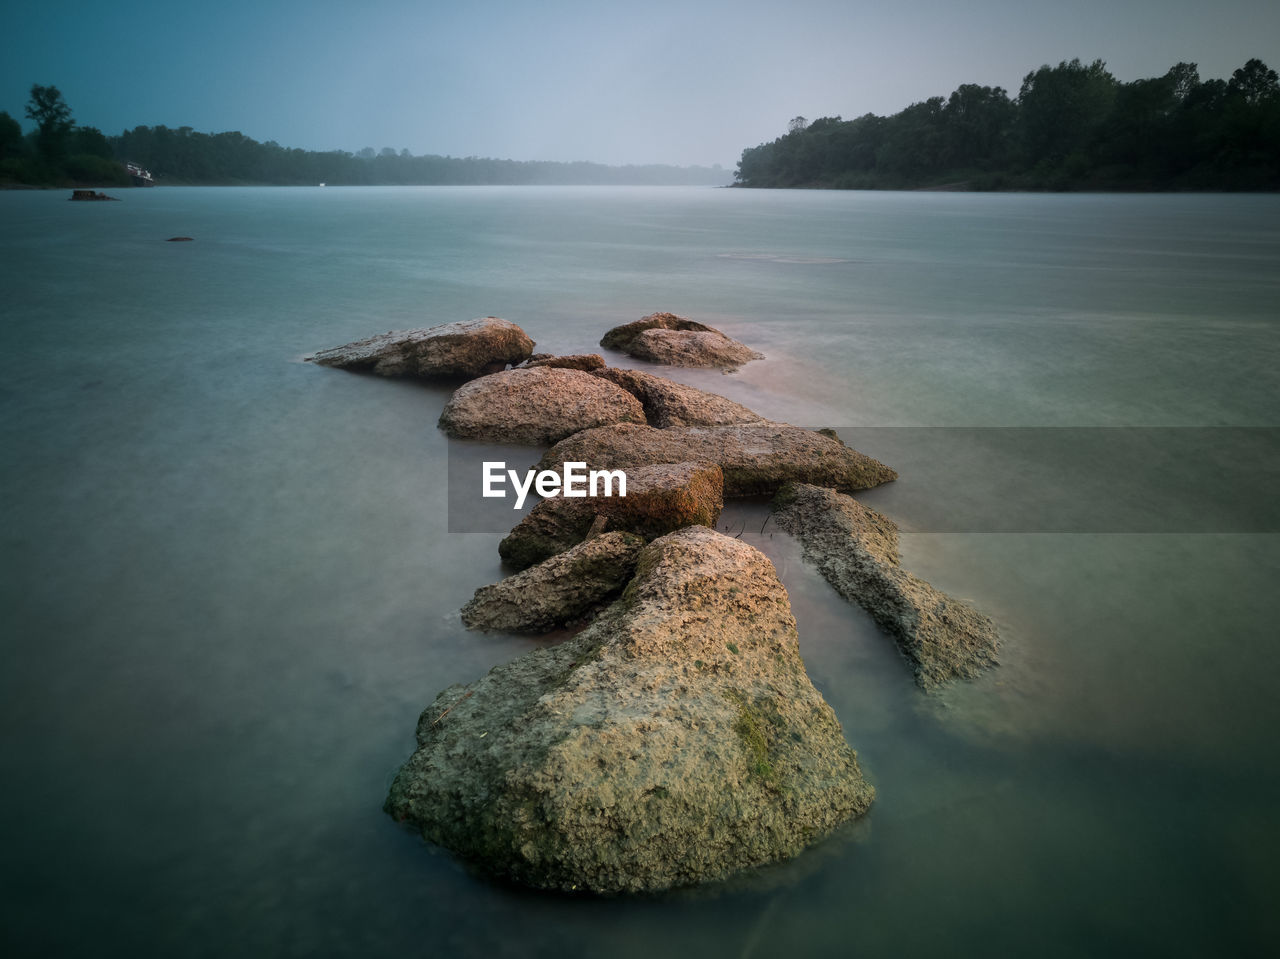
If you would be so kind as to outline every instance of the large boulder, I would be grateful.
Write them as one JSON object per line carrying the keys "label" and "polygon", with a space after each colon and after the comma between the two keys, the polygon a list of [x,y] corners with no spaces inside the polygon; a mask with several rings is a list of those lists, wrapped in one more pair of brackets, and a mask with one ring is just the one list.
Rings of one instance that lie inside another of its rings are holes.
{"label": "large boulder", "polygon": [[669,313],[655,313],[631,323],[610,329],[601,340],[601,346],[622,351],[640,359],[677,366],[737,368],[745,363],[763,356],[712,327]]}
{"label": "large boulder", "polygon": [[869,488],[898,478],[895,470],[848,447],[835,436],[780,423],[764,422],[729,426],[657,429],[647,426],[624,424],[582,431],[554,445],[541,459],[539,468],[556,469],[565,461],[583,461],[592,469],[631,469],[648,464],[699,461],[719,464],[723,473],[725,497],[774,494],[789,482],[803,482],[850,491]]}
{"label": "large boulder", "polygon": [[955,678],[970,678],[997,662],[998,634],[990,619],[967,604],[943,593],[899,567],[898,528],[889,518],[834,490],[797,483],[784,489],[776,498],[774,517],[781,528],[799,537],[805,553],[841,595],[865,608],[882,628],[892,636],[913,667],[918,685],[928,690]]}
{"label": "large boulder", "polygon": [[630,393],[606,381],[579,370],[543,366],[508,370],[473,380],[460,386],[445,406],[439,419],[439,427],[452,437],[537,445],[550,444],[582,430],[606,424],[646,422],[642,406]]}
{"label": "large boulder", "polygon": [[643,371],[609,367],[593,370],[593,374],[616,384],[634,395],[642,403],[648,424],[660,428],[687,426],[712,426],[759,422],[764,419],[751,410],[722,396]]}
{"label": "large boulder", "polygon": [[696,525],[714,527],[723,506],[723,481],[720,469],[712,463],[663,463],[627,469],[627,496],[599,496],[580,498],[552,497],[539,502],[499,544],[499,554],[508,565],[522,570],[569,549],[584,539],[596,523],[605,529],[631,532],[650,540],[685,526]]}
{"label": "large boulder", "polygon": [[642,537],[623,532],[608,532],[583,541],[567,551],[492,585],[481,587],[461,610],[461,619],[468,628],[523,633],[546,632],[569,625],[586,617],[620,593],[634,572],[637,556],[646,543]]}
{"label": "large boulder", "polygon": [[471,378],[498,371],[509,365],[520,363],[532,354],[534,343],[518,325],[493,316],[403,332],[391,332],[316,353],[308,359],[317,364],[358,371],[369,371],[382,376],[439,379]]}
{"label": "large boulder", "polygon": [[556,646],[533,651],[469,684],[445,689],[423,713],[417,727],[418,749],[398,772],[384,807],[391,816],[492,873],[537,888],[606,894],[659,890],[715,879],[792,856],[842,823],[865,812],[874,798],[834,714],[806,676],[787,596],[768,560],[751,546],[699,526],[658,538],[641,553],[636,575],[620,600],[582,633]]}

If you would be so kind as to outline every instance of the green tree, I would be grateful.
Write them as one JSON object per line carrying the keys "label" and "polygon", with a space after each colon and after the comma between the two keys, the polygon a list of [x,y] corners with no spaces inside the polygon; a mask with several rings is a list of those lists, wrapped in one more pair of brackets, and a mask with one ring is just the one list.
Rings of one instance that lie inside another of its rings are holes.
{"label": "green tree", "polygon": [[1280,95],[1280,78],[1275,70],[1269,68],[1260,60],[1255,58],[1249,60],[1244,66],[1234,71],[1228,85],[1228,91],[1243,98],[1247,104],[1253,105],[1260,103]]}
{"label": "green tree", "polygon": [[74,125],[70,108],[66,103],[56,86],[37,85],[32,86],[25,116],[37,124],[37,144],[42,155],[47,159],[53,159],[65,154],[67,138]]}
{"label": "green tree", "polygon": [[1118,84],[1100,59],[1085,67],[1077,58],[1053,68],[1045,65],[1024,78],[1018,97],[1020,138],[1028,163],[1048,169],[1061,167],[1069,157],[1074,172],[1083,163],[1087,164],[1097,133],[1109,115]]}

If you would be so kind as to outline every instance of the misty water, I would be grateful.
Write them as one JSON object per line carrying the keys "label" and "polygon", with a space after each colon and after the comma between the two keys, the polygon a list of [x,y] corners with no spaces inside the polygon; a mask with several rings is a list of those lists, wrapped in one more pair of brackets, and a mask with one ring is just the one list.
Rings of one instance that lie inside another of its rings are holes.
{"label": "misty water", "polygon": [[[4,664],[0,672],[4,934],[15,955],[584,956],[1260,955],[1280,941],[1277,912],[1280,557],[1276,430],[1280,423],[1280,197],[884,194],[604,188],[168,189],[124,191],[122,203],[66,203],[66,192],[0,193]],[[523,325],[543,352],[592,352],[605,329],[662,309],[715,325],[768,355],[738,372],[668,371],[782,421],[839,428],[848,441],[900,469],[902,479],[862,497],[903,526],[903,566],[993,616],[1005,638],[999,669],[931,696],[918,691],[891,641],[829,588],[757,503],[730,504],[721,524],[770,555],[791,595],[810,678],[833,706],[879,795],[868,817],[796,859],[723,884],[647,898],[565,899],[496,884],[391,822],[379,809],[396,768],[411,754],[416,717],[440,690],[549,641],[465,632],[456,612],[477,587],[500,578],[496,533],[449,533],[446,440],[435,423],[450,390],[315,368],[301,356],[374,333],[496,314]]]}

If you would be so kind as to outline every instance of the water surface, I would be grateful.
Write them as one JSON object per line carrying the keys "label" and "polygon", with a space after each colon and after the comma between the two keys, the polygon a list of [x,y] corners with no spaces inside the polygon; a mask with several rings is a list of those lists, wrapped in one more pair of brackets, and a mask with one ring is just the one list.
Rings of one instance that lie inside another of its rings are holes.
{"label": "water surface", "polygon": [[[1043,956],[1261,954],[1277,942],[1276,705],[1279,548],[1263,491],[1280,420],[1280,200],[1274,197],[775,193],[700,189],[333,188],[128,190],[120,204],[69,204],[62,193],[0,193],[0,395],[3,447],[5,667],[0,672],[4,934],[20,954],[598,956],[1039,954]],[[797,860],[719,887],[643,899],[565,900],[495,885],[391,823],[379,810],[394,770],[412,752],[415,717],[440,691],[548,640],[467,634],[456,613],[476,587],[500,577],[495,534],[448,533],[446,440],[434,426],[449,390],[351,375],[298,362],[303,354],[375,333],[491,314],[519,322],[547,352],[590,352],[609,326],[667,309],[720,327],[769,356],[733,375],[688,370],[671,374],[789,422],[847,428],[910,463],[901,481],[866,497],[904,526],[904,566],[994,616],[1006,640],[1000,670],[931,698],[917,691],[890,641],[830,590],[756,504],[731,505],[721,523],[771,555],[792,595],[806,664],[879,792],[868,818]],[[1057,507],[1077,490],[1005,444],[931,444],[937,428],[1199,431],[1228,445],[1182,470],[1175,457],[1083,471],[1068,527],[1045,521],[1036,497],[1012,527],[991,523],[1005,499],[1045,488]]]}

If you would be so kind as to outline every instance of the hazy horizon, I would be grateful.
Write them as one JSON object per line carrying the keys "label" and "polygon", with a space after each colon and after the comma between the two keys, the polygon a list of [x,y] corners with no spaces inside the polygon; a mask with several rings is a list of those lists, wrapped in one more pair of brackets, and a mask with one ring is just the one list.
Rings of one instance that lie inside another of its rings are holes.
{"label": "hazy horizon", "polygon": [[113,135],[140,125],[188,126],[205,133],[238,130],[250,138],[308,150],[408,149],[411,154],[618,165],[735,166],[743,150],[778,137],[791,117],[889,115],[930,96],[945,96],[964,82],[1003,87],[1015,96],[1023,76],[1045,63],[1101,59],[1121,82],[1162,74],[1179,61],[1197,62],[1202,78],[1225,78],[1250,58],[1280,64],[1280,6],[1266,0],[1235,0],[1211,7],[1182,0],[1139,0],[1120,6],[1094,0],[1069,5],[987,0],[961,6],[933,0],[910,0],[889,10],[828,0],[801,0],[784,8],[751,0],[604,6],[579,0],[479,0],[460,9],[395,0],[374,0],[358,8],[328,0],[284,0],[268,4],[230,0],[217,7],[182,8],[141,0],[126,11],[73,1],[66,5],[25,8],[8,26],[0,59],[0,106],[30,129],[23,112],[32,83],[59,87],[79,124]]}

